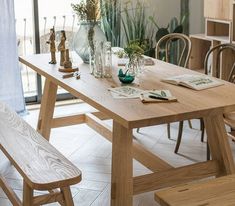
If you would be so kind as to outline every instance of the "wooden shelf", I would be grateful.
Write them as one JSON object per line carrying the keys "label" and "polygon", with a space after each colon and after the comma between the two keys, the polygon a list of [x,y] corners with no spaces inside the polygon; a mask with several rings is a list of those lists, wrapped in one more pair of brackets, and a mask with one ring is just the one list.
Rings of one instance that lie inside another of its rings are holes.
{"label": "wooden shelf", "polygon": [[210,40],[220,41],[222,43],[230,43],[231,42],[230,37],[226,36],[206,36],[207,39]]}
{"label": "wooden shelf", "polygon": [[[220,44],[225,43],[231,43],[235,44],[235,0],[204,0],[204,14],[206,22],[205,27],[205,34],[196,34],[190,36],[192,43],[192,51],[189,63],[189,69],[197,70],[204,67],[204,63],[205,57],[209,49]],[[224,51],[220,57],[220,62],[221,66],[220,77],[226,80],[230,73],[232,67],[235,61],[235,56],[234,52],[230,51]],[[213,76],[215,76],[217,72],[216,71],[216,64],[217,64],[215,56],[216,52],[211,55],[209,63],[211,67],[211,71]]]}
{"label": "wooden shelf", "polygon": [[206,37],[213,40],[221,41],[227,43],[227,42],[231,42],[232,38],[231,36],[232,30],[232,22],[230,21],[219,20],[213,19],[206,19]]}
{"label": "wooden shelf", "polygon": [[233,17],[232,21],[233,19],[232,32],[232,40],[234,44],[235,42],[235,24],[234,26],[235,22],[235,0],[232,7],[233,11]]}
{"label": "wooden shelf", "polygon": [[189,68],[196,71],[203,70],[204,72],[204,63],[205,57],[210,48],[212,44],[212,42],[211,40],[207,38],[205,34],[197,34],[193,35],[190,35],[190,37],[192,44],[192,50],[189,63]]}
{"label": "wooden shelf", "polygon": [[233,13],[232,9],[232,5],[234,2],[234,0],[204,0],[204,14],[205,18],[215,19],[226,20],[232,20]]}
{"label": "wooden shelf", "polygon": [[191,38],[199,39],[204,40],[208,40],[208,39],[204,33],[200,33],[202,34],[191,34],[190,37]]}

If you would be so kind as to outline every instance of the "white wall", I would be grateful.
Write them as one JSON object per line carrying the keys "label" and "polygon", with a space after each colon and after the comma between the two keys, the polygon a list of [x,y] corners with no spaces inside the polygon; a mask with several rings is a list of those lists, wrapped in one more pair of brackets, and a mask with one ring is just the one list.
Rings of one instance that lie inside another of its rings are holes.
{"label": "white wall", "polygon": [[[149,11],[150,16],[153,12],[158,25],[162,27],[167,26],[167,25],[172,17],[178,17],[179,19],[180,13],[180,0],[147,0],[148,3],[147,3],[150,8]],[[190,2],[190,33],[193,34],[200,33],[204,32],[204,20],[205,22],[203,15],[203,0],[189,0]]]}
{"label": "white wall", "polygon": [[176,17],[179,18],[180,14],[180,0],[150,0],[146,1],[149,5],[148,6],[150,7],[149,12],[150,15],[153,14],[156,20],[160,27],[166,27],[170,21],[172,17]]}
{"label": "white wall", "polygon": [[191,34],[204,33],[205,28],[204,24],[205,22],[203,8],[203,0],[190,0],[190,32]]}

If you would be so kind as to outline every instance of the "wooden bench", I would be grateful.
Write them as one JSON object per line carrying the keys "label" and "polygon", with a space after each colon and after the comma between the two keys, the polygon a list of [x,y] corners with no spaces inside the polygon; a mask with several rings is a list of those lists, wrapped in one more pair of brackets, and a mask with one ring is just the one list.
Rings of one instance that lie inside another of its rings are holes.
{"label": "wooden bench", "polygon": [[[22,202],[12,189],[7,183],[5,178],[0,173],[0,185],[14,206],[37,206],[54,202],[58,202],[62,205],[67,206],[74,206],[71,193],[70,186],[76,184],[81,181],[81,171],[78,169],[46,140],[15,113],[11,111],[7,106],[0,102],[0,148],[12,164],[21,175],[23,178],[23,198]],[[40,196],[34,196],[33,190],[48,191],[48,194],[38,195]]]}
{"label": "wooden bench", "polygon": [[235,206],[235,175],[230,175],[226,176],[199,183],[193,183],[175,187],[168,189],[156,192],[155,195],[155,200],[162,206]]}

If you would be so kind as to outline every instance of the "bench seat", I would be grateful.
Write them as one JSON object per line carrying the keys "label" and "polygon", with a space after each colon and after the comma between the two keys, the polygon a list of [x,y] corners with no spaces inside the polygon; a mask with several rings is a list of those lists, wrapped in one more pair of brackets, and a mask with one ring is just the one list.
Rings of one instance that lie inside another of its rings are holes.
{"label": "bench seat", "polygon": [[230,175],[214,179],[199,183],[192,183],[184,185],[173,187],[169,189],[162,190],[155,193],[155,200],[162,206],[235,206],[235,175]]}
{"label": "bench seat", "polygon": [[[65,188],[78,183],[81,181],[81,171],[75,166],[56,149],[44,138],[22,119],[17,114],[13,112],[2,103],[0,103],[0,148],[21,175],[27,187],[33,190],[47,190],[49,191],[58,188]],[[1,185],[5,182],[2,178]],[[7,186],[0,185],[4,188]]]}

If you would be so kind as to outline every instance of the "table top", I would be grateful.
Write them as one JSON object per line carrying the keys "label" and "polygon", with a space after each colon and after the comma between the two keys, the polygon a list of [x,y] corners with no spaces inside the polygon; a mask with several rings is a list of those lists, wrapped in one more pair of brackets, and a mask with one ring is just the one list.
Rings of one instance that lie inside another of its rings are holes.
{"label": "table top", "polygon": [[142,75],[140,76],[138,84],[132,84],[132,85],[144,90],[151,89],[165,89],[170,90],[173,95],[178,99],[178,102],[166,103],[143,104],[139,99],[114,99],[107,88],[121,86],[117,76],[118,71],[117,62],[117,57],[113,55],[113,78],[103,78],[98,79],[90,74],[89,65],[82,63],[81,59],[74,53],[72,53],[74,65],[78,66],[81,72],[81,79],[77,80],[74,78],[62,79],[62,73],[58,71],[59,65],[52,65],[48,63],[50,60],[50,54],[40,54],[22,57],[19,58],[21,62],[34,70],[39,74],[49,79],[53,82],[62,87],[75,96],[81,99],[124,126],[128,128],[134,128],[184,120],[233,111],[235,110],[235,85],[226,82],[221,86],[200,91],[197,91],[186,88],[165,83],[160,80],[164,78],[184,74],[198,74],[197,72],[160,61],[155,59],[155,66],[146,66]]}

